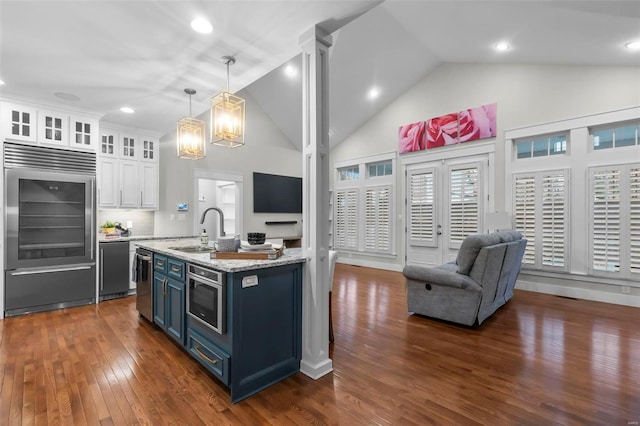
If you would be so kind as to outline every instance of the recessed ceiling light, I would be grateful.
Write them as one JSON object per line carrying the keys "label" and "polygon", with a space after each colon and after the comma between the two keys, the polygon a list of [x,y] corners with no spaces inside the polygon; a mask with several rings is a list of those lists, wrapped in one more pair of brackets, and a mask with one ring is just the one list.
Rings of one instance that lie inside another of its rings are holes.
{"label": "recessed ceiling light", "polygon": [[122,112],[130,114],[135,112],[132,108],[125,106],[123,107],[121,107],[120,110]]}
{"label": "recessed ceiling light", "polygon": [[506,42],[500,42],[494,45],[495,50],[500,51],[505,51],[510,50],[511,46]]}
{"label": "recessed ceiling light", "polygon": [[210,22],[203,18],[197,18],[191,21],[191,28],[195,31],[199,33],[206,34],[211,33],[213,28]]}
{"label": "recessed ceiling light", "polygon": [[367,95],[368,99],[373,100],[379,97],[380,93],[380,89],[376,88],[378,87],[372,87],[367,93]]}
{"label": "recessed ceiling light", "polygon": [[625,47],[632,50],[640,50],[640,41],[633,41],[625,44]]}
{"label": "recessed ceiling light", "polygon": [[289,77],[293,77],[297,76],[298,72],[297,68],[294,66],[290,64],[288,64],[284,69],[284,71],[285,75]]}
{"label": "recessed ceiling light", "polygon": [[73,94],[64,92],[55,92],[54,95],[55,96],[61,99],[71,101],[79,101],[80,99],[79,97]]}

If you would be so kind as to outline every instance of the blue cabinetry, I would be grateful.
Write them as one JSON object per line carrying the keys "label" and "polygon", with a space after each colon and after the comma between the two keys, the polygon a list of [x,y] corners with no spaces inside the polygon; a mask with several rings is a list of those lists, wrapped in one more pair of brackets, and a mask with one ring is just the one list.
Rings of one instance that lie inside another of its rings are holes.
{"label": "blue cabinetry", "polygon": [[153,293],[153,314],[154,322],[168,333],[173,338],[182,345],[185,346],[185,331],[186,327],[185,316],[185,266],[184,262],[158,254],[154,254]]}
{"label": "blue cabinetry", "polygon": [[219,334],[188,316],[187,348],[191,354],[217,378],[230,389],[232,403],[237,402],[299,371],[301,356],[302,302],[302,267],[300,263],[227,274],[226,311],[226,333]]}

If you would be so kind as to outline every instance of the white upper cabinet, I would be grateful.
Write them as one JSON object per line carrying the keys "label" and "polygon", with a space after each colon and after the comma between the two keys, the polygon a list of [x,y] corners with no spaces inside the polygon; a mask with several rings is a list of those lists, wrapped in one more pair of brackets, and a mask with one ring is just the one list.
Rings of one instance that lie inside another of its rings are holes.
{"label": "white upper cabinet", "polygon": [[0,103],[0,111],[2,132],[4,139],[29,142],[37,142],[36,124],[37,116],[37,109],[7,102]]}
{"label": "white upper cabinet", "polygon": [[158,164],[155,163],[141,162],[138,170],[138,174],[140,197],[140,207],[146,209],[158,209],[158,197],[159,193],[158,182]]}
{"label": "white upper cabinet", "polygon": [[3,100],[0,104],[0,131],[4,140],[9,140],[19,142],[35,143],[46,146],[52,146],[66,149],[96,152],[98,144],[98,118],[89,112],[76,112],[61,106],[42,106],[26,100],[24,104],[7,100]]}
{"label": "white upper cabinet", "polygon": [[114,158],[118,157],[119,147],[119,136],[118,132],[105,128],[100,128],[99,145],[98,150],[98,154],[100,158]]}
{"label": "white upper cabinet", "polygon": [[65,114],[53,111],[42,110],[38,112],[38,141],[43,144],[48,144],[63,147],[68,146],[69,138],[69,117]]}
{"label": "white upper cabinet", "polygon": [[138,159],[139,143],[139,139],[136,135],[124,133],[120,133],[120,142],[119,157],[123,159],[130,160],[134,160]]}
{"label": "white upper cabinet", "polygon": [[100,158],[98,162],[97,180],[98,196],[98,208],[118,208],[119,206],[120,195],[119,172],[119,160],[112,158]]}
{"label": "white upper cabinet", "polygon": [[157,138],[145,137],[140,138],[141,143],[139,160],[143,161],[154,162],[158,162],[158,154],[159,144]]}
{"label": "white upper cabinet", "polygon": [[106,124],[99,129],[100,141],[98,149],[98,184],[99,192],[98,207],[105,209],[134,209],[157,210],[159,197],[158,178],[158,164],[159,144],[157,136],[148,135],[149,132],[139,129],[132,129]]}
{"label": "white upper cabinet", "polygon": [[75,149],[91,151],[95,152],[97,149],[99,136],[98,127],[98,120],[86,117],[76,116],[70,116],[70,136],[69,146]]}
{"label": "white upper cabinet", "polygon": [[120,160],[120,201],[119,206],[122,208],[140,208],[140,200],[138,188],[138,162],[129,160]]}

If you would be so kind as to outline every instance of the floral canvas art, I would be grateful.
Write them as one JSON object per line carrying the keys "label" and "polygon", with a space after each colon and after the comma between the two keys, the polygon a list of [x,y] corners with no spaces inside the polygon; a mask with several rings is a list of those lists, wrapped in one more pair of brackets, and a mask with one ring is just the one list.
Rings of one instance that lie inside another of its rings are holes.
{"label": "floral canvas art", "polygon": [[427,121],[426,131],[427,137],[427,149],[455,144],[458,142],[458,113],[453,113],[433,118]]}
{"label": "floral canvas art", "polygon": [[465,110],[459,113],[459,142],[463,143],[496,136],[496,108],[498,104],[495,103]]}
{"label": "floral canvas art", "polygon": [[399,138],[398,143],[398,149],[399,153],[405,153],[417,151],[425,149],[425,121],[400,126],[398,134]]}
{"label": "floral canvas art", "polygon": [[405,153],[451,145],[495,137],[497,133],[496,116],[497,104],[494,103],[464,110],[457,113],[452,113],[429,119],[425,122],[417,122],[399,127],[399,153]]}

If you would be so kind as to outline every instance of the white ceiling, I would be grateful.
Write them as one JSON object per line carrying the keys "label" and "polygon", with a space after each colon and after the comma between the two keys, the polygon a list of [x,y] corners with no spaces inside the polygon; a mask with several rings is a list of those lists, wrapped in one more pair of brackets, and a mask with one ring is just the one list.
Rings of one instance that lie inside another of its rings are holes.
{"label": "white ceiling", "polygon": [[[232,92],[245,88],[298,148],[301,142],[301,100],[300,77],[288,80],[281,70],[288,61],[299,65],[299,36],[317,23],[333,34],[333,46],[330,51],[330,110],[331,144],[339,143],[384,107],[443,62],[492,63],[517,63],[640,66],[640,52],[624,48],[626,42],[640,39],[640,1],[591,0],[549,1],[504,0],[442,0],[330,1],[326,0],[196,1],[111,1],[97,0],[0,1],[0,78],[7,83],[0,87],[0,94],[69,105],[102,113],[107,122],[165,132],[173,131],[177,120],[188,113],[188,98],[182,90],[188,87],[198,90],[193,99],[194,116],[208,109],[208,98],[226,87],[226,68],[220,58],[224,55],[234,55],[238,61],[230,69]],[[195,34],[188,25],[195,16],[207,16],[215,30],[209,35]],[[508,52],[496,53],[491,46],[504,39],[513,46]],[[365,94],[373,84],[379,88],[382,96],[372,103]],[[55,96],[56,91],[79,96],[77,101],[66,101]],[[118,109],[125,104],[137,111],[127,116]]]}

